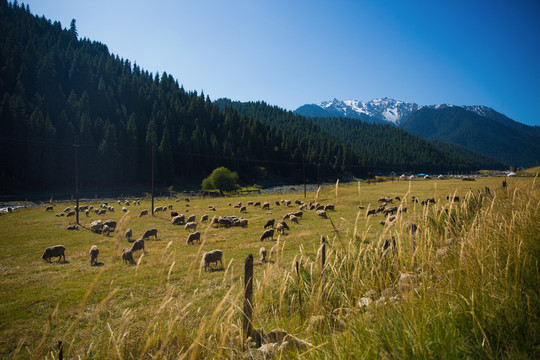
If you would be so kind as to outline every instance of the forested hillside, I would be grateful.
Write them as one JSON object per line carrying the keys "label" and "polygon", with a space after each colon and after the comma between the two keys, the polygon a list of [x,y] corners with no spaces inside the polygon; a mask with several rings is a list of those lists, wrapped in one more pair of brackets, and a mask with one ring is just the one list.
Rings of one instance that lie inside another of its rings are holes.
{"label": "forested hillside", "polygon": [[464,150],[458,151],[450,146],[440,147],[389,124],[371,124],[354,119],[342,118],[327,118],[321,117],[307,118],[274,106],[270,106],[263,102],[233,102],[227,99],[219,99],[215,102],[223,109],[231,106],[240,113],[255,117],[265,123],[275,126],[289,133],[292,125],[294,134],[301,134],[304,130],[312,133],[316,131],[328,134],[350,145],[372,172],[411,171],[443,172],[450,171],[469,171],[481,168],[504,168],[503,164],[485,156],[477,158],[474,153]]}
{"label": "forested hillside", "polygon": [[319,136],[307,138],[291,137],[289,131],[281,127],[271,127],[231,109],[220,111],[207,97],[194,91],[185,91],[174,78],[166,73],[159,75],[143,70],[139,66],[110,53],[105,45],[86,39],[78,40],[75,25],[65,30],[60,23],[33,16],[28,9],[2,1],[0,8],[0,144],[1,182],[4,187],[60,187],[74,184],[74,144],[78,142],[81,187],[95,187],[149,185],[152,147],[156,149],[156,182],[167,186],[185,180],[198,183],[216,167],[224,165],[239,172],[243,181],[260,181],[266,174],[281,179],[299,179],[303,177],[301,162],[311,161],[330,165],[326,169],[337,176],[342,164],[361,165],[360,160],[348,147],[329,137]]}

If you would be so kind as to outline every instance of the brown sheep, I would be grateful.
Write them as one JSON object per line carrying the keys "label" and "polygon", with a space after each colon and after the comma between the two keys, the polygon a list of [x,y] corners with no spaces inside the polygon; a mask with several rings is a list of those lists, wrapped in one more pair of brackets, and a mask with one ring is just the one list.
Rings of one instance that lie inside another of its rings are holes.
{"label": "brown sheep", "polygon": [[201,233],[197,231],[198,232],[190,233],[187,239],[187,245],[191,245],[192,244],[196,241],[198,241],[199,244],[201,241]]}
{"label": "brown sheep", "polygon": [[157,229],[151,229],[149,230],[148,230],[143,234],[142,239],[145,239],[150,237],[153,236],[157,239],[157,235],[158,231]]}
{"label": "brown sheep", "polygon": [[202,265],[205,271],[209,271],[210,264],[212,263],[216,263],[216,267],[219,260],[220,264],[221,264],[221,268],[223,268],[222,258],[223,254],[221,250],[212,250],[212,251],[204,253],[202,257],[203,257],[203,263]]}
{"label": "brown sheep", "polygon": [[285,229],[284,228],[283,223],[278,223],[276,227],[276,229],[280,234],[284,234],[285,233]]}
{"label": "brown sheep", "polygon": [[270,209],[270,204],[268,202],[264,202],[262,206],[262,209]]}
{"label": "brown sheep", "polygon": [[92,266],[97,264],[97,258],[99,254],[99,250],[97,246],[93,244],[89,252],[90,258],[90,265]]}
{"label": "brown sheep", "polygon": [[125,232],[125,236],[128,242],[131,242],[132,235],[132,231],[133,230],[129,229]]}
{"label": "brown sheep", "polygon": [[46,261],[51,262],[50,259],[53,257],[59,257],[58,261],[59,263],[63,256],[63,258],[65,263],[65,247],[62,245],[55,245],[57,246],[47,247],[45,251],[42,256],[42,259]]}
{"label": "brown sheep", "polygon": [[174,225],[180,225],[185,224],[185,218],[183,214],[179,215],[178,215],[171,219],[171,223]]}
{"label": "brown sheep", "polygon": [[142,209],[139,215],[139,217],[141,217],[147,215],[149,214],[147,213],[149,213],[147,209],[144,209],[143,211]]}
{"label": "brown sheep", "polygon": [[133,257],[133,254],[131,250],[127,248],[124,248],[122,251],[122,255],[123,263],[127,263],[126,262],[132,265],[135,265],[135,261]]}
{"label": "brown sheep", "polygon": [[132,253],[139,250],[143,250],[143,254],[145,251],[145,244],[144,239],[141,238],[134,242],[132,247],[131,250]]}
{"label": "brown sheep", "polygon": [[265,230],[262,235],[261,234],[260,241],[266,240],[264,239],[268,238],[271,238],[273,240],[274,231],[273,227],[272,229]]}
{"label": "brown sheep", "polygon": [[269,219],[264,226],[264,230],[265,229],[269,227],[273,228],[275,223],[275,219],[271,218],[273,219]]}
{"label": "brown sheep", "polygon": [[290,213],[289,218],[291,221],[292,222],[297,223],[295,224],[299,224],[298,219],[299,218],[295,215],[291,214]]}
{"label": "brown sheep", "polygon": [[195,222],[196,218],[196,216],[194,215],[192,215],[188,217],[186,221],[189,223],[190,222]]}
{"label": "brown sheep", "polygon": [[240,212],[243,213],[247,212],[247,210],[246,206],[242,206],[240,209]]}
{"label": "brown sheep", "polygon": [[47,206],[46,209],[46,211],[54,211],[54,207],[52,206]]}
{"label": "brown sheep", "polygon": [[196,230],[197,226],[197,223],[195,222],[188,222],[187,224],[186,222],[185,229],[187,231],[192,230]]}
{"label": "brown sheep", "polygon": [[201,222],[203,222],[203,223],[207,221],[208,221],[209,218],[207,214],[205,214],[201,216]]}
{"label": "brown sheep", "polygon": [[322,210],[317,210],[317,215],[322,218],[325,219],[327,219],[327,215],[326,211]]}

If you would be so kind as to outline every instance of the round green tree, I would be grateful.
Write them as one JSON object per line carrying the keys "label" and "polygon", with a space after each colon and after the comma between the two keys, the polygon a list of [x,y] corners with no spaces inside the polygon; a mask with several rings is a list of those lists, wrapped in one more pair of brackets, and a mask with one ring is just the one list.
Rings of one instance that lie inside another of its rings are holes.
{"label": "round green tree", "polygon": [[224,191],[232,191],[238,188],[237,182],[239,177],[237,173],[230,170],[224,167],[221,167],[214,169],[210,176],[204,179],[201,184],[203,190],[219,190],[220,194],[223,195]]}

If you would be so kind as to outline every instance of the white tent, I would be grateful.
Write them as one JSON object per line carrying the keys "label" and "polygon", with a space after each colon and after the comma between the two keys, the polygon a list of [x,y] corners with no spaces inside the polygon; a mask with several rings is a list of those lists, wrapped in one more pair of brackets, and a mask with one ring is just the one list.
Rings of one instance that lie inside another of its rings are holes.
{"label": "white tent", "polygon": [[509,177],[515,177],[518,175],[516,173],[512,172],[511,172],[506,175]]}
{"label": "white tent", "polygon": [[404,175],[403,173],[400,177],[401,179],[405,179],[406,177],[405,173]]}
{"label": "white tent", "polygon": [[412,175],[408,178],[413,179],[417,177],[414,175]]}

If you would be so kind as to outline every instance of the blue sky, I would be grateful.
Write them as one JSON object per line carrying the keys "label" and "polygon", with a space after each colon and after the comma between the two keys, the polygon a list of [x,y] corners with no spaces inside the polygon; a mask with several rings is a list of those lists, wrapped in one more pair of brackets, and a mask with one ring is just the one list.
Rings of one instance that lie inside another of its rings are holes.
{"label": "blue sky", "polygon": [[105,43],[110,51],[137,64],[148,71],[171,74],[188,90],[202,90],[213,99],[223,97],[243,101],[263,100],[270,104],[293,110],[306,103],[316,103],[335,98],[367,101],[375,98],[386,97],[427,105],[444,103],[459,105],[487,105],[517,121],[532,125],[540,125],[540,1],[533,0],[449,1],[357,1],[205,0],[177,1],[31,0],[26,2],[33,14],[60,21],[67,28],[72,18],[76,19],[79,36]]}

